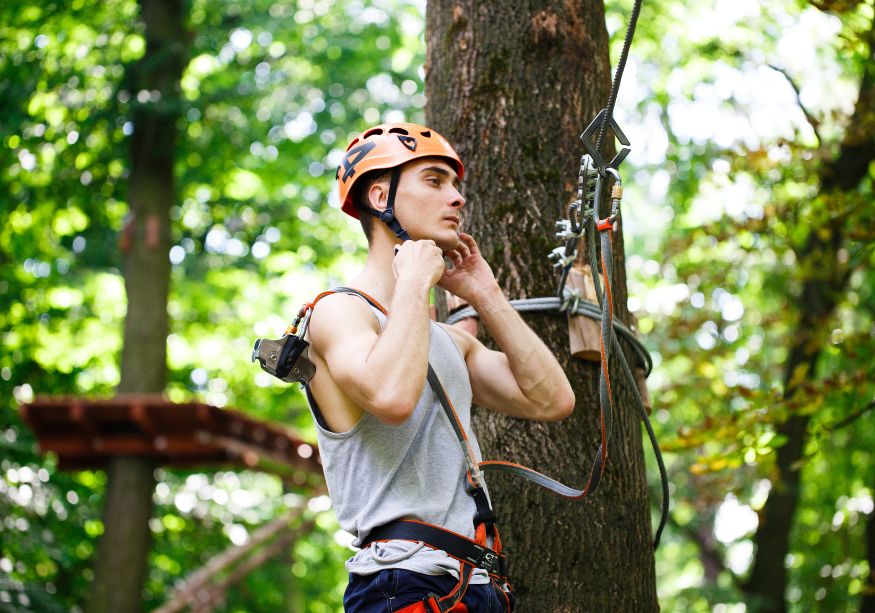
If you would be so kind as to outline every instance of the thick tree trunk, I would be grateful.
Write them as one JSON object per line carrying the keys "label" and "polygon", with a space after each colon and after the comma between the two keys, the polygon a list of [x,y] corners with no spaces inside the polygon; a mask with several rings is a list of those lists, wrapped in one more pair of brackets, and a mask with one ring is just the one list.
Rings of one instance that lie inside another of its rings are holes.
{"label": "thick tree trunk", "polygon": [[[602,0],[547,0],[533,5],[514,1],[432,0],[427,9],[428,63],[426,73],[428,123],[454,143],[466,165],[465,194],[467,201],[465,226],[476,238],[509,298],[554,296],[556,279],[546,256],[556,245],[554,224],[575,192],[579,157],[584,151],[577,136],[607,101],[610,84],[608,42]],[[607,470],[597,494],[581,502],[569,502],[526,482],[499,475],[490,477],[490,489],[503,533],[520,610],[530,612],[657,611],[649,503],[638,414],[630,390],[615,381],[615,423]],[[556,313],[526,315],[526,320],[551,347],[567,371],[578,398],[575,414],[562,424],[532,423],[478,411],[474,425],[487,458],[520,462],[582,488],[598,445],[598,366],[570,358],[566,318]],[[628,323],[622,234],[615,239],[615,315]]]}
{"label": "thick tree trunk", "polygon": [[[169,284],[170,209],[175,200],[173,169],[176,139],[176,121],[179,115],[179,82],[186,60],[187,44],[184,26],[184,0],[140,0],[147,44],[144,58],[130,68],[125,78],[131,89],[134,130],[131,147],[131,168],[128,193],[130,214],[121,238],[128,307],[125,324],[119,393],[162,393],[166,383],[166,340],[168,333],[167,303]],[[148,521],[151,516],[155,466],[148,458],[120,457],[109,462],[103,536],[99,545],[92,596],[88,609],[90,613],[136,612],[142,610],[142,592],[150,543]]]}
{"label": "thick tree trunk", "polygon": [[[808,241],[797,253],[798,267],[805,275],[801,296],[789,303],[800,305],[800,312],[789,351],[784,373],[784,395],[789,401],[796,392],[801,379],[814,377],[820,353],[828,341],[829,323],[846,289],[850,271],[838,256],[845,241],[845,219],[833,216],[827,224],[812,228]],[[760,522],[754,538],[756,556],[745,589],[749,593],[752,610],[770,613],[786,612],[785,595],[787,586],[786,557],[789,551],[790,534],[799,497],[801,461],[807,439],[810,416],[794,414],[777,430],[788,442],[777,450],[776,465],[779,476],[760,514]],[[875,157],[875,56],[873,52],[875,30],[870,30],[866,41],[869,46],[870,61],[865,66],[857,102],[839,151],[834,159],[824,162],[821,171],[821,198],[837,199],[857,188]]]}

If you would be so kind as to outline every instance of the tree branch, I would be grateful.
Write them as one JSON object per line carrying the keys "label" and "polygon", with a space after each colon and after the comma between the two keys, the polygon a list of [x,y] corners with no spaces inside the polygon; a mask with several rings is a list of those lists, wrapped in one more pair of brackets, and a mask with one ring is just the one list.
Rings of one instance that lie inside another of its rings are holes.
{"label": "tree branch", "polygon": [[812,128],[818,141],[818,145],[822,145],[823,141],[820,135],[820,122],[806,107],[801,101],[800,88],[795,81],[786,70],[776,65],[768,63],[767,66],[773,70],[783,75],[792,88],[795,94],[797,103],[805,116],[809,124]]}
{"label": "tree branch", "polygon": [[212,558],[202,567],[188,576],[183,584],[173,590],[165,604],[155,611],[155,613],[175,613],[184,609],[197,599],[199,593],[209,590],[210,581],[234,564],[252,553],[272,539],[278,534],[289,529],[289,524],[303,513],[303,506],[293,508],[282,516],[262,526],[254,532],[246,544],[238,546],[232,546]]}
{"label": "tree branch", "polygon": [[875,401],[873,401],[846,417],[825,428],[827,431],[832,432],[847,427],[870,411],[875,409]]}

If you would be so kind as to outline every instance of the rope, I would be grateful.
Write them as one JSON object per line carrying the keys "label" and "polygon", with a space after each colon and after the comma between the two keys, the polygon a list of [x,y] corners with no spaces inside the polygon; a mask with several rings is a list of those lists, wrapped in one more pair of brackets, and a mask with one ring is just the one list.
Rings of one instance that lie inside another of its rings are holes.
{"label": "rope", "polygon": [[[658,546],[663,531],[667,522],[669,507],[669,497],[668,478],[662,455],[648,416],[629,366],[622,351],[617,350],[619,361],[627,382],[633,390],[640,416],[645,426],[657,462],[661,483],[661,515],[654,539],[654,547]],[[598,263],[599,259],[595,244],[595,234],[604,235],[608,233],[597,230],[597,217],[594,213],[587,220],[585,231],[588,255],[593,270],[598,270]],[[593,274],[593,282],[597,297],[600,305],[604,306],[605,298],[599,275]],[[616,336],[612,334],[611,345],[619,345]],[[608,244],[608,260],[612,259],[613,252]],[[602,253],[604,254],[606,246],[602,245]],[[609,283],[611,277],[605,276]]]}
{"label": "rope", "polygon": [[641,8],[642,0],[636,0],[631,14],[625,37],[624,43],[615,73],[604,119],[599,129],[598,137],[596,143],[596,150],[600,151],[602,146],[607,127],[611,120],[620,84],[628,56],[629,51],[636,27],[639,14]]}
{"label": "rope", "polygon": [[[555,297],[538,297],[534,298],[510,300],[510,305],[520,312],[557,311],[566,311],[571,315],[581,315],[598,321],[601,317],[601,310],[597,304],[582,298],[578,298],[576,308],[565,309],[562,301]],[[645,371],[645,376],[649,376],[653,367],[652,359],[649,353],[633,331],[621,321],[613,320],[613,328],[631,345],[639,363]],[[451,325],[467,318],[479,318],[477,313],[472,307],[465,307],[449,315],[445,323]],[[565,294],[566,298],[571,298],[571,292],[566,289]]]}
{"label": "rope", "polygon": [[[607,333],[611,336],[610,345],[616,349],[625,378],[634,394],[641,418],[645,425],[657,461],[661,482],[661,515],[654,539],[654,547],[658,546],[662,533],[667,522],[669,502],[669,493],[667,473],[657,440],[631,371],[614,333],[618,329],[615,321]],[[599,130],[594,150],[600,153],[608,125],[612,123],[614,107],[643,0],[635,0],[626,33],[622,50],[613,81],[609,98]],[[598,219],[601,200],[601,181],[598,179],[592,203],[592,209],[587,217],[584,231],[590,264],[593,271],[599,270],[599,260],[594,239],[597,231],[601,238],[602,264],[610,266],[612,259],[612,251],[610,242],[604,238],[611,232],[602,226]],[[605,298],[598,275],[593,273],[594,284],[599,304],[604,311]],[[562,271],[557,294],[562,295],[571,264],[566,264]],[[581,172],[581,187],[585,188],[585,168],[582,163]],[[648,354],[646,372],[648,375],[652,366]],[[605,176],[605,168],[598,168],[600,178]],[[612,278],[609,274],[605,274],[606,283],[611,283]],[[611,214],[618,218],[619,212],[618,206]],[[600,386],[607,377],[606,371],[604,376],[600,377]],[[644,349],[639,343],[633,343],[633,347]],[[609,297],[611,288],[606,288]],[[613,203],[619,204],[619,197]],[[569,217],[573,213],[570,206]],[[585,200],[581,198],[581,206]],[[569,249],[565,248],[568,256]]]}

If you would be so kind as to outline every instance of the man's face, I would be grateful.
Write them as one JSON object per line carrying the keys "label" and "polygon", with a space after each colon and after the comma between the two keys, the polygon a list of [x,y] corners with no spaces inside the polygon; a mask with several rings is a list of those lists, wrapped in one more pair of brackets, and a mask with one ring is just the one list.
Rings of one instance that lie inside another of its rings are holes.
{"label": "man's face", "polygon": [[414,240],[423,239],[432,239],[444,252],[453,249],[458,245],[458,235],[461,223],[461,210],[466,203],[459,190],[459,179],[453,167],[441,158],[430,157],[415,160],[406,164],[402,171],[396,195],[395,211],[401,224]]}

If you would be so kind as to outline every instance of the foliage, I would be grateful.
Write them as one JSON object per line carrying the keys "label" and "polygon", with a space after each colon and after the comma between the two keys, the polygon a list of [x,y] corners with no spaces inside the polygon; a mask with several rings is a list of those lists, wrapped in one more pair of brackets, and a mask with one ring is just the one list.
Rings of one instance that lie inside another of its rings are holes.
{"label": "foliage", "polygon": [[[868,49],[863,41],[873,14],[872,2],[832,2],[817,8],[795,0],[767,4],[722,0],[714,6],[675,2],[645,3],[615,115],[635,147],[623,170],[627,185],[624,214],[630,305],[657,365],[650,382],[658,431],[668,458],[673,491],[672,521],[656,561],[665,610],[736,610],[744,599],[739,589],[752,555],[750,532],[775,476],[776,425],[790,415],[812,416],[802,470],[802,493],[789,555],[791,609],[854,610],[866,573],[862,533],[873,506],[873,306],[875,301],[871,170],[853,191],[823,193],[821,177],[845,135]],[[181,86],[174,237],[168,396],[175,401],[196,398],[292,426],[311,439],[315,438],[301,393],[271,380],[247,362],[253,337],[279,335],[297,306],[359,263],[363,238],[337,208],[331,171],[349,134],[375,121],[420,118],[423,53],[421,8],[393,0],[379,2],[190,0],[191,56]],[[110,396],[116,384],[125,302],[117,245],[126,210],[131,109],[156,100],[126,87],[126,68],[142,56],[145,46],[135,1],[0,3],[0,286],[3,351],[0,355],[0,517],[0,607],[12,610],[71,610],[86,600],[105,481],[102,471],[60,472],[53,457],[42,457],[17,413],[17,402],[38,394]],[[290,496],[276,478],[252,473],[193,473],[162,469],[155,496],[154,543],[144,598],[150,607],[159,606],[174,583],[246,533],[280,514]],[[293,559],[264,566],[228,596],[227,611],[278,609],[290,583],[294,610],[337,610],[343,588],[345,547],[332,516],[317,510],[319,528],[296,544]],[[790,373],[800,391],[787,399],[784,366],[803,307],[799,288],[819,267],[805,252],[806,240],[838,218],[846,230],[842,247],[832,254],[848,275],[838,310],[817,337],[825,345],[817,371]],[[615,42],[622,37],[629,4],[607,3],[608,24]]]}
{"label": "foliage", "polygon": [[[315,439],[303,396],[292,387],[274,382],[248,362],[254,337],[279,337],[298,304],[342,276],[359,261],[363,240],[355,225],[339,213],[332,177],[349,134],[379,120],[416,119],[425,100],[421,93],[422,29],[417,9],[401,2],[297,2],[194,0],[188,4],[191,56],[181,84],[182,116],[176,168],[178,203],[173,209],[173,272],[168,396],[176,402],[196,398],[221,406],[236,406],[257,417],[282,422]],[[134,106],[157,103],[154,93],[128,89],[126,71],[146,50],[137,4],[130,0],[4,3],[0,9],[0,128],[3,216],[0,238],[3,352],[0,358],[2,392],[2,539],[0,603],[14,610],[68,610],[86,601],[95,541],[102,531],[100,513],[105,476],[100,472],[59,473],[54,459],[38,456],[33,435],[20,421],[16,404],[38,394],[109,396],[116,386],[125,300],[117,243],[127,210],[126,182]],[[227,488],[227,474],[188,475],[162,470],[153,530],[154,544],[144,600],[151,606],[160,605],[174,583],[229,545],[231,530],[250,530],[280,514],[284,506],[278,479],[243,472],[236,478],[235,496],[261,499],[254,509],[203,500],[191,508],[182,503],[194,478],[201,492]],[[279,606],[284,593],[275,586],[294,584],[292,599],[301,611],[338,609],[348,548],[337,543],[334,516],[322,512],[313,533],[296,544],[293,563],[266,565],[230,595],[227,610],[258,610]]]}
{"label": "foliage", "polygon": [[[669,610],[705,610],[744,601],[739,590],[753,554],[750,536],[769,489],[780,482],[774,468],[774,450],[787,441],[775,429],[792,414],[812,416],[803,462],[801,499],[787,563],[792,578],[787,597],[790,610],[855,610],[866,573],[863,519],[872,512],[872,450],[873,332],[872,168],[862,183],[847,191],[828,192],[821,188],[844,138],[869,50],[864,41],[872,26],[872,3],[851,3],[829,13],[799,2],[760,4],[723,2],[715,6],[645,5],[629,78],[646,78],[648,91],[629,89],[618,105],[634,143],[643,146],[629,161],[637,168],[626,215],[630,305],[658,363],[651,381],[660,436],[669,461],[674,498],[672,527],[657,566],[673,580],[662,582],[663,604]],[[809,306],[800,295],[804,282],[835,268],[849,276],[834,317],[810,336],[824,347],[817,372],[784,372],[788,351],[799,334],[800,313]],[[832,220],[847,231],[837,251],[811,254],[809,236],[817,232],[827,241]],[[709,559],[724,569],[713,576],[706,571]]]}

